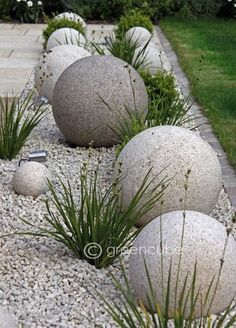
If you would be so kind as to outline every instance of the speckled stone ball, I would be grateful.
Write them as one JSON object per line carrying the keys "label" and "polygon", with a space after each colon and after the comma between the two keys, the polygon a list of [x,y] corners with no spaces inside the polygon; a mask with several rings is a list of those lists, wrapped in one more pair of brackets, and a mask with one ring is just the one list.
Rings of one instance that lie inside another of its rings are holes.
{"label": "speckled stone ball", "polygon": [[74,62],[84,57],[92,55],[88,51],[81,47],[74,45],[62,45],[55,47],[42,55],[38,64],[35,71],[35,84],[40,96],[44,96],[48,99],[49,103],[52,103],[52,98],[55,85],[62,72]]}
{"label": "speckled stone ball", "polygon": [[[146,262],[152,285],[156,297],[155,302],[163,309],[164,300],[162,286],[167,292],[167,286],[170,263],[172,260],[169,314],[170,319],[172,317],[175,309],[175,297],[176,283],[178,279],[178,290],[176,295],[177,302],[180,298],[180,295],[184,287],[184,282],[187,274],[189,275],[187,281],[186,290],[190,290],[193,277],[195,264],[197,265],[196,272],[196,282],[195,293],[200,288],[195,310],[195,317],[201,317],[201,297],[205,301],[207,292],[213,278],[214,279],[208,300],[205,310],[209,306],[216,287],[216,292],[210,312],[212,314],[217,314],[225,310],[235,296],[236,288],[236,242],[230,233],[224,255],[224,249],[227,238],[226,227],[211,217],[202,213],[191,211],[186,211],[185,226],[182,211],[178,211],[165,214],[155,219],[146,226],[143,229],[135,240],[129,260],[129,271],[131,284],[137,297],[142,300],[146,307],[150,309],[147,298],[146,292],[150,293],[148,281],[144,263]],[[185,317],[186,319],[190,313],[190,299],[188,299]],[[177,278],[178,266],[180,255],[182,256],[179,274],[179,279]],[[217,283],[222,259],[224,261],[218,285]],[[183,247],[181,247],[181,239],[183,235]],[[161,268],[162,259],[163,257],[163,271]],[[162,281],[162,272],[163,274],[163,284]],[[207,315],[206,311],[203,314]]]}
{"label": "speckled stone ball", "polygon": [[55,19],[59,19],[57,20],[64,19],[69,19],[69,20],[81,23],[81,24],[85,29],[87,25],[86,24],[83,18],[77,14],[76,14],[72,12],[64,12],[60,14],[56,16],[55,15]]}
{"label": "speckled stone ball", "polygon": [[152,35],[146,28],[142,27],[133,27],[128,30],[125,35],[125,38],[130,39],[136,42],[140,46],[144,46],[152,37]]}
{"label": "speckled stone ball", "polygon": [[92,142],[94,147],[109,146],[118,143],[120,140],[117,135],[113,130],[117,130],[124,118],[127,124],[129,121],[129,111],[135,111],[141,115],[147,114],[148,98],[145,86],[141,77],[133,68],[123,61],[113,56],[90,56],[79,60],[74,63],[64,71],[58,80],[55,87],[53,97],[53,112],[56,123],[67,140],[73,144],[81,146],[89,146]]}
{"label": "speckled stone ball", "polygon": [[[153,43],[150,43],[146,48],[143,54],[143,56],[145,59],[145,70],[147,70],[150,74],[155,75],[159,70],[163,70],[163,65],[161,55],[161,51],[159,47]],[[135,60],[140,52],[143,50],[144,45],[142,45],[135,50],[134,59]]]}
{"label": "speckled stone ball", "polygon": [[[153,187],[159,183],[165,178],[170,179],[169,185],[165,190],[162,199],[162,207],[160,201],[156,203],[152,210],[142,217],[139,223],[140,226],[163,213],[184,209],[192,210],[209,214],[217,203],[222,186],[222,178],[221,167],[216,154],[209,144],[202,139],[198,134],[182,127],[170,126],[160,126],[145,130],[131,139],[121,152],[116,163],[116,176],[120,163],[122,163],[121,169],[124,176],[120,183],[121,191],[124,207],[128,205],[131,200],[140,187],[146,175],[151,168],[150,179],[155,179],[152,183]],[[185,198],[185,186],[186,182],[188,187]],[[186,205],[183,204],[186,199]]]}
{"label": "speckled stone ball", "polygon": [[48,51],[57,46],[62,45],[71,44],[79,46],[84,46],[86,42],[86,40],[84,36],[76,30],[72,28],[60,28],[62,29],[58,29],[51,34],[47,42],[47,46],[46,47],[47,51]]}
{"label": "speckled stone ball", "polygon": [[51,179],[50,173],[46,166],[37,162],[31,161],[25,163],[18,167],[13,177],[13,187],[16,193],[21,195],[28,196],[36,197],[48,191],[47,179]]}
{"label": "speckled stone ball", "polygon": [[13,317],[11,313],[8,310],[8,309],[1,306],[0,309],[0,328],[17,328],[18,326],[17,322],[16,321]]}

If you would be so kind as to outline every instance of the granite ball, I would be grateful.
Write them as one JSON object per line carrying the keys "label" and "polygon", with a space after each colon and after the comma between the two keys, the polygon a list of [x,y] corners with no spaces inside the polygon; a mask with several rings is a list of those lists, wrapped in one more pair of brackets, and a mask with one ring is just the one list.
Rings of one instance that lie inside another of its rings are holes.
{"label": "granite ball", "polygon": [[[155,302],[163,309],[164,300],[162,286],[167,292],[167,286],[170,263],[172,262],[170,290],[170,299],[168,316],[172,319],[175,309],[175,295],[177,279],[178,279],[178,287],[176,297],[177,303],[184,288],[184,281],[188,273],[185,296],[187,295],[187,291],[191,289],[193,278],[195,265],[196,263],[196,276],[195,297],[199,289],[199,296],[197,300],[194,314],[196,319],[203,314],[206,315],[206,310],[202,314],[201,307],[201,295],[204,302],[209,287],[213,278],[213,282],[205,309],[209,306],[216,288],[216,293],[210,310],[210,314],[217,314],[225,310],[235,296],[236,288],[236,242],[231,234],[227,237],[226,227],[221,223],[209,216],[205,214],[193,211],[185,211],[185,225],[184,222],[184,214],[181,210],[164,214],[146,225],[135,240],[129,260],[129,269],[130,281],[136,296],[143,301],[144,305],[149,309],[153,307],[148,304],[146,292],[150,293],[149,285],[145,265],[145,261],[155,295]],[[190,314],[190,298],[188,298],[185,316],[186,319]],[[181,266],[178,265],[181,253]],[[179,273],[179,280],[177,277],[178,268],[180,268]],[[181,248],[181,241],[183,235],[183,245]],[[223,265],[221,273],[220,268],[223,260]],[[224,252],[225,242],[226,244],[225,254]],[[219,284],[217,282],[220,273]]]}
{"label": "granite ball", "polygon": [[17,328],[18,326],[17,322],[16,321],[8,309],[4,307],[0,306],[0,328]]}
{"label": "granite ball", "polygon": [[83,18],[77,14],[76,14],[72,12],[64,12],[60,14],[56,16],[55,15],[55,19],[59,19],[57,20],[63,19],[67,19],[72,21],[81,23],[81,24],[85,29],[87,25],[86,24]]}
{"label": "granite ball", "polygon": [[28,196],[36,197],[48,191],[49,189],[47,182],[47,179],[51,179],[50,173],[46,166],[40,163],[32,161],[30,161],[23,164],[17,168],[15,173],[13,177],[13,187],[16,193],[21,195]]}
{"label": "granite ball", "polygon": [[[121,193],[123,200],[123,206],[126,207],[140,187],[147,173],[151,168],[150,179],[153,179],[152,184],[154,189],[164,179],[170,179],[168,183],[163,183],[167,187],[161,200],[157,202],[151,210],[141,218],[139,225],[144,224],[162,213],[170,212],[183,209],[192,210],[209,214],[213,209],[217,203],[222,186],[222,178],[221,167],[216,154],[209,144],[200,137],[197,133],[181,127],[173,126],[160,126],[147,129],[137,135],[127,143],[117,158],[115,177],[121,162],[121,169],[124,176],[120,183]],[[187,183],[187,191],[184,189]]]}
{"label": "granite ball", "polygon": [[83,46],[86,44],[86,40],[84,36],[76,30],[72,28],[60,28],[53,32],[48,39],[46,48],[47,50],[48,51],[57,46],[71,44],[79,46]]}
{"label": "granite ball", "polygon": [[144,46],[152,37],[152,35],[146,28],[142,27],[134,27],[132,28],[131,28],[126,32],[125,37],[126,39],[130,39],[136,42],[140,46]]}
{"label": "granite ball", "polygon": [[58,79],[64,70],[68,67],[74,62],[84,57],[91,55],[87,50],[81,47],[74,45],[60,45],[45,53],[41,57],[39,63],[36,68],[35,73],[35,83],[40,95],[46,97],[51,104],[52,102],[53,90]]}
{"label": "granite ball", "polygon": [[137,115],[146,115],[148,106],[148,98],[146,89],[143,81],[139,74],[129,65],[125,62],[113,56],[92,56],[81,59],[74,63],[64,71],[58,80],[54,89],[53,100],[53,113],[57,125],[65,137],[70,143],[81,146],[88,146],[92,143],[94,147],[110,146],[121,141],[113,130],[117,130],[123,120],[129,125],[129,115],[131,111],[136,111]]}

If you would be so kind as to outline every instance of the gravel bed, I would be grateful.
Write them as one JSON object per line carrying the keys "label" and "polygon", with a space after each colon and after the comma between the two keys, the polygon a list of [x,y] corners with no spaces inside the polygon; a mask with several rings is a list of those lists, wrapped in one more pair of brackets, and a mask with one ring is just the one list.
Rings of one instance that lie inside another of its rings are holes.
{"label": "gravel bed", "polygon": [[[71,328],[116,327],[112,320],[105,312],[104,305],[95,298],[96,291],[101,293],[110,300],[119,300],[120,294],[115,287],[107,269],[98,270],[86,262],[75,258],[64,246],[49,239],[38,237],[28,237],[15,235],[0,240],[0,304],[8,307],[24,328],[47,328],[51,327],[64,328]],[[56,184],[59,176],[64,182],[69,179],[75,196],[79,191],[79,178],[81,165],[88,159],[88,149],[80,147],[74,148],[69,146],[55,124],[51,112],[47,119],[38,126],[16,160],[10,161],[0,161],[0,228],[1,234],[9,233],[13,231],[25,231],[26,226],[21,220],[22,218],[40,225],[46,212],[46,207],[43,201],[46,195],[36,198],[20,196],[15,194],[12,187],[12,177],[20,159],[26,157],[30,151],[43,149],[48,151],[48,160],[46,164],[50,171]],[[95,149],[92,152],[91,165],[94,165],[99,157],[101,158],[100,173],[100,181],[104,188],[110,184],[115,158],[115,147]],[[223,188],[219,201],[212,214],[217,219],[226,225],[230,225],[233,213],[228,197]],[[109,267],[111,271],[118,279],[122,280],[118,262]],[[32,87],[33,78],[31,78],[25,92]],[[124,262],[127,266],[127,256],[124,256]]]}

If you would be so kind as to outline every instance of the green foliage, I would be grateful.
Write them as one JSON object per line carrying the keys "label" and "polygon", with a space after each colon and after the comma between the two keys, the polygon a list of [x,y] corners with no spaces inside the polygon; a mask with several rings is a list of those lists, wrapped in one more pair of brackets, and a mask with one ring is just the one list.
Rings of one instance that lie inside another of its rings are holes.
{"label": "green foliage", "polygon": [[33,109],[34,105],[31,100],[32,100],[32,95],[31,93],[23,100],[18,100],[15,98],[12,99],[7,96],[3,98],[0,98],[0,158],[5,159],[12,160],[17,156],[33,129],[45,118],[47,108],[42,110],[42,105],[35,110]]}
{"label": "green foliage", "polygon": [[121,117],[118,124],[112,129],[122,141],[117,148],[116,154],[118,155],[123,148],[135,135],[148,128],[164,125],[169,125],[182,126],[189,123],[193,120],[198,118],[189,114],[190,107],[188,98],[182,98],[177,91],[175,87],[175,80],[173,75],[164,71],[158,71],[156,75],[153,76],[145,70],[140,73],[144,81],[149,98],[148,111],[147,115],[142,115],[137,111],[126,108],[127,115]]}
{"label": "green foliage", "polygon": [[12,8],[14,4],[14,0],[0,0],[0,19],[6,20],[10,20],[12,15]]}
{"label": "green foliage", "polygon": [[154,27],[149,17],[142,14],[141,11],[137,10],[132,10],[120,17],[120,19],[117,25],[116,33],[116,37],[118,38],[122,38],[127,31],[131,28],[137,26],[143,27],[145,28],[152,33],[154,29]]}
{"label": "green foliage", "polygon": [[165,72],[166,71],[159,71],[155,74],[157,75],[152,75],[148,72],[144,70],[144,71],[140,72],[140,74],[144,81],[147,91],[149,99],[150,103],[151,102],[157,98],[164,98],[164,99],[169,101],[169,102],[173,101],[178,97],[178,93],[176,89],[175,80],[173,74]]}
{"label": "green foliage", "polygon": [[[145,68],[148,64],[145,51],[150,41],[149,39],[141,48],[139,45],[138,40],[135,40],[131,34],[129,37],[121,36],[123,37],[117,38],[114,36],[110,37],[107,41],[107,49],[111,55],[121,59],[132,66],[137,71]],[[101,55],[105,54],[104,50],[94,43],[93,42],[93,46],[94,46],[96,51]]]}
{"label": "green foliage", "polygon": [[22,233],[30,235],[48,237],[64,244],[78,257],[87,261],[98,268],[107,267],[129,246],[139,231],[132,228],[140,220],[141,216],[150,211],[163,194],[167,182],[164,178],[161,183],[155,183],[155,179],[150,179],[150,170],[144,179],[138,191],[125,209],[123,209],[121,197],[119,195],[119,183],[122,177],[118,178],[105,192],[99,184],[99,168],[100,160],[96,168],[92,173],[88,168],[89,163],[85,163],[81,171],[80,180],[80,205],[77,207],[78,201],[74,199],[71,187],[69,181],[67,186],[60,180],[60,184],[62,191],[58,192],[50,181],[49,186],[51,192],[51,196],[46,202],[48,215],[45,216],[45,220],[48,225],[41,228],[35,226],[30,222],[24,221],[36,230],[35,234],[32,232]]}
{"label": "green foliage", "polygon": [[39,20],[42,20],[44,13],[43,2],[38,0],[26,1],[21,0],[16,2],[15,3],[12,9],[14,13],[15,18],[19,20],[23,23],[38,23]]}
{"label": "green foliage", "polygon": [[[116,286],[122,296],[118,301],[112,301],[105,299],[101,293],[97,293],[100,298],[103,302],[108,313],[116,323],[118,327],[125,328],[169,328],[169,318],[171,297],[175,298],[175,307],[172,311],[172,326],[176,328],[231,328],[236,321],[236,316],[235,311],[236,305],[232,302],[227,308],[223,314],[219,314],[216,318],[211,319],[211,306],[214,301],[224,263],[225,252],[227,245],[229,233],[228,232],[220,264],[219,270],[217,275],[212,277],[204,298],[200,290],[196,288],[197,276],[197,262],[195,263],[191,279],[189,273],[186,273],[183,285],[180,291],[179,280],[182,261],[182,253],[179,254],[177,270],[177,274],[173,273],[172,264],[172,259],[168,265],[164,265],[165,261],[165,251],[161,252],[160,266],[161,276],[167,278],[166,284],[162,278],[161,287],[163,294],[163,302],[158,301],[153,285],[152,278],[149,273],[148,264],[143,256],[146,279],[148,285],[146,292],[149,310],[147,310],[141,299],[138,299],[138,303],[133,293],[132,289],[124,267],[121,262],[121,268],[124,281],[124,286],[112,273],[111,275]],[[185,214],[185,210],[183,214],[182,237],[181,235],[180,249],[184,248]],[[202,315],[199,319],[195,319],[195,310],[199,299],[201,303],[201,311]],[[162,243],[162,224],[160,218],[160,246]],[[176,276],[176,282],[172,281],[173,275]],[[187,187],[185,187],[185,198],[187,194]],[[165,271],[165,267],[170,268]],[[187,180],[189,175],[186,175]],[[174,297],[173,294],[173,287],[174,289]]]}
{"label": "green foliage", "polygon": [[58,29],[68,27],[68,28],[72,28],[84,35],[85,34],[85,30],[81,23],[79,22],[72,21],[69,19],[65,18],[59,19],[57,19],[53,18],[55,19],[50,19],[46,22],[48,23],[47,27],[43,30],[43,36],[45,45],[46,44],[51,34]]}

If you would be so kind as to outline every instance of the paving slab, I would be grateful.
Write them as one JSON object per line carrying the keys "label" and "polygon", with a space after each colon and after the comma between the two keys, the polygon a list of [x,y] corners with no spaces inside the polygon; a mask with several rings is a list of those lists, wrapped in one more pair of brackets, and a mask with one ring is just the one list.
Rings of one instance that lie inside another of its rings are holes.
{"label": "paving slab", "polygon": [[44,24],[0,24],[0,95],[4,96],[7,94],[11,95],[13,94],[18,97],[20,96],[31,74],[37,63],[43,48],[41,36],[42,32],[46,25]]}
{"label": "paving slab", "polygon": [[[205,122],[205,124],[201,125],[199,129],[201,135],[212,147],[218,155],[219,160],[221,164],[223,177],[223,181],[224,187],[228,195],[232,205],[236,211],[236,172],[227,159],[227,155],[223,149],[219,141],[215,135],[210,125],[209,120],[205,117],[200,105],[196,102],[194,98],[190,98],[193,105],[191,109],[193,113],[197,116],[202,116],[201,120]],[[177,57],[170,43],[160,28],[161,27],[157,27],[157,32],[165,51],[168,58],[170,62],[174,73],[179,83],[181,84],[183,92],[185,96],[189,96],[190,92],[190,85],[189,81],[187,77],[183,71],[180,65]]]}

